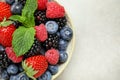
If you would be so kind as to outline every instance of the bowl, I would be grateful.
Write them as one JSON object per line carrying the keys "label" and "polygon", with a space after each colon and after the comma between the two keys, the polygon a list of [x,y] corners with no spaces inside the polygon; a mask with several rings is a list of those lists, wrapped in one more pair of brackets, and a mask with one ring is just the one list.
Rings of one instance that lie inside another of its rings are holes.
{"label": "bowl", "polygon": [[[59,65],[59,70],[57,74],[52,76],[52,80],[54,80],[64,71],[71,59],[73,52],[75,44],[75,32],[74,28],[72,24],[72,22],[68,14],[67,13],[66,11],[67,22],[68,20],[67,24],[72,28],[73,32],[73,37],[70,43],[69,44],[68,49],[67,47],[68,59],[65,63]],[[58,1],[54,0],[55,1],[58,3],[60,3]],[[0,0],[1,1],[6,1],[4,0]]]}

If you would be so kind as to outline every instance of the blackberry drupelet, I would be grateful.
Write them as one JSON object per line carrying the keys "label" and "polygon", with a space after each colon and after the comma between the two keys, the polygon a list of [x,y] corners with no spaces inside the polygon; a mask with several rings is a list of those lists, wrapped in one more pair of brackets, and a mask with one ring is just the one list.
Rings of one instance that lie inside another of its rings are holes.
{"label": "blackberry drupelet", "polygon": [[59,37],[57,34],[48,34],[48,38],[43,44],[43,45],[46,49],[47,50],[53,48],[58,49]]}
{"label": "blackberry drupelet", "polygon": [[39,24],[44,23],[45,24],[48,20],[48,18],[46,16],[46,11],[39,11],[37,10],[34,15],[35,17],[36,26],[37,25],[41,25]]}
{"label": "blackberry drupelet", "polygon": [[25,5],[26,1],[27,0],[17,0],[23,5]]}
{"label": "blackberry drupelet", "polygon": [[24,58],[27,58],[35,55],[39,55],[40,53],[41,47],[41,43],[35,38],[34,42],[31,48],[24,56]]}
{"label": "blackberry drupelet", "polygon": [[7,56],[6,51],[5,53],[5,49],[1,44],[0,46],[0,67],[3,68],[7,68],[8,66],[11,62],[11,61]]}
{"label": "blackberry drupelet", "polygon": [[65,28],[66,23],[67,25],[67,21],[66,17],[61,17],[63,18],[57,18],[53,20],[57,22],[59,26],[59,30],[61,30],[64,26]]}

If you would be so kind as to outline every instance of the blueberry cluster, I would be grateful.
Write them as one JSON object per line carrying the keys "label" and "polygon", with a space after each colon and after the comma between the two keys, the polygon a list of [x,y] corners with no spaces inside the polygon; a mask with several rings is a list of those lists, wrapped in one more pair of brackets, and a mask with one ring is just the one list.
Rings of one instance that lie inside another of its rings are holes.
{"label": "blueberry cluster", "polygon": [[11,64],[6,68],[8,69],[2,69],[0,72],[3,72],[0,74],[1,78],[0,79],[5,80],[30,80],[25,73],[21,73],[23,72],[22,66],[21,68],[21,65],[15,64]]}

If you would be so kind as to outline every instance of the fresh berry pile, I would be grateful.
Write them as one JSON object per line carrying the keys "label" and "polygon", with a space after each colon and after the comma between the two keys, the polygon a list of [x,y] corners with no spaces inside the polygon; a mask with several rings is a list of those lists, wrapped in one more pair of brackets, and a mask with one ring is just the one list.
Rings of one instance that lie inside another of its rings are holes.
{"label": "fresh berry pile", "polygon": [[47,80],[51,80],[52,79],[52,75],[54,75],[59,71],[58,69],[61,64],[67,61],[68,57],[69,57],[66,51],[68,45],[71,40],[73,35],[73,31],[72,30],[68,24],[66,16],[64,7],[57,3],[57,2],[50,0],[5,0],[5,2],[0,2],[0,80]]}

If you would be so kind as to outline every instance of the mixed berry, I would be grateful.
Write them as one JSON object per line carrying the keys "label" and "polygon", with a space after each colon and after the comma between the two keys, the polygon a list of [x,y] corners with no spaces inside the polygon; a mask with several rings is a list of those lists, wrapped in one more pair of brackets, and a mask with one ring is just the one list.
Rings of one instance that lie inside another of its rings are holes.
{"label": "mixed berry", "polygon": [[0,2],[0,80],[47,80],[51,80],[53,75],[57,74],[59,70],[59,65],[66,62],[69,56],[68,55],[66,51],[69,43],[71,40],[73,35],[73,31],[72,30],[68,24],[66,16],[64,7],[57,3],[57,2],[50,0],[5,0],[5,2]]}

